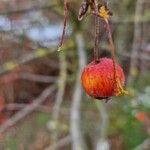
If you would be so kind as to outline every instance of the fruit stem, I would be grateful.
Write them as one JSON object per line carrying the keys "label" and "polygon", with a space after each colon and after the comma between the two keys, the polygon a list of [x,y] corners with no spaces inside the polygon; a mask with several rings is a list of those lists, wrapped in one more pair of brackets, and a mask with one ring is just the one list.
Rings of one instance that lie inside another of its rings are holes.
{"label": "fruit stem", "polygon": [[61,49],[61,47],[63,43],[66,29],[67,19],[68,8],[67,4],[67,0],[64,0],[64,15],[63,28],[62,34],[60,40],[58,47],[58,51],[62,50]]}
{"label": "fruit stem", "polygon": [[114,90],[115,96],[124,95],[129,95],[128,91],[124,90],[118,78],[116,70],[116,66],[115,63],[116,65],[115,50],[114,43],[113,42],[111,30],[108,19],[104,19],[106,26],[106,30],[108,34],[108,38],[110,46],[110,48],[112,56],[113,63],[114,75],[114,88],[115,86]]}
{"label": "fruit stem", "polygon": [[110,16],[110,12],[108,8],[107,9],[107,5],[103,5],[99,8],[98,12],[99,10],[99,16],[104,20],[105,24],[106,31],[108,35],[109,44],[111,52],[113,64],[114,76],[113,74],[114,78],[113,82],[114,86],[114,94],[115,96],[124,95],[129,95],[128,91],[126,91],[124,90],[120,81],[118,78],[116,68],[116,62],[115,53],[115,49],[113,41],[112,36],[110,25],[108,20]]}
{"label": "fruit stem", "polygon": [[[99,17],[97,16],[95,16],[95,37],[94,50],[93,49],[94,55],[94,61],[97,62],[98,60],[99,54],[98,53],[99,47],[98,49],[99,45],[99,30],[100,26]],[[98,12],[98,5],[96,0],[94,0],[95,12]]]}
{"label": "fruit stem", "polygon": [[115,49],[112,37],[112,35],[109,23],[108,19],[104,19],[106,26],[106,30],[108,34],[108,38],[110,46],[110,48],[112,56],[113,63],[114,75],[114,82],[116,88],[117,83],[117,79],[116,68],[116,64],[115,66],[116,62],[115,53]]}

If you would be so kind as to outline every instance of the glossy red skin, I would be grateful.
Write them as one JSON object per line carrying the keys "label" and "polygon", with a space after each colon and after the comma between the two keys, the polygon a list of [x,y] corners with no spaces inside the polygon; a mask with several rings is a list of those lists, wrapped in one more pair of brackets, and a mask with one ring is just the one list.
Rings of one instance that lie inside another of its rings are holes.
{"label": "glossy red skin", "polygon": [[[83,88],[88,95],[97,99],[103,99],[108,98],[115,95],[114,88],[115,90],[114,78],[114,74],[113,63],[112,59],[106,58],[102,58],[98,60],[100,61],[98,62],[93,61],[84,68],[82,73],[81,76],[81,81]],[[124,85],[125,78],[124,75],[122,68],[118,65],[116,63],[116,70],[117,76],[122,86]]]}

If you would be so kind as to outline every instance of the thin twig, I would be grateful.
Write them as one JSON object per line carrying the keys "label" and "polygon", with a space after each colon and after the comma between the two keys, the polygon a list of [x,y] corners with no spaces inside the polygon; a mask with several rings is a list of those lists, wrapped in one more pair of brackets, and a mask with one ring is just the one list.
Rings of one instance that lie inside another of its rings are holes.
{"label": "thin twig", "polygon": [[39,97],[34,100],[33,103],[32,103],[24,108],[20,111],[18,112],[13,116],[5,122],[0,127],[0,133],[1,133],[5,132],[8,128],[14,125],[19,121],[31,113],[42,103],[54,92],[55,88],[54,86],[49,86],[51,87],[46,88]]}
{"label": "thin twig", "polygon": [[22,79],[31,81],[36,82],[49,83],[56,82],[57,78],[57,77],[43,75],[39,75],[31,73],[22,73],[22,72],[18,74],[20,79]]}
{"label": "thin twig", "polygon": [[62,46],[65,34],[67,22],[68,6],[67,8],[67,0],[64,0],[64,15],[63,28],[62,34],[59,45],[58,46],[58,51],[62,50],[61,49],[61,45]]}
{"label": "thin twig", "polygon": [[[99,56],[98,57],[99,43],[99,31],[100,25],[99,18],[96,14],[95,16],[95,38],[94,51],[94,61],[97,61]],[[98,12],[98,5],[96,1],[97,0],[94,0],[95,10],[95,12]]]}
{"label": "thin twig", "polygon": [[[30,105],[31,104],[24,104],[12,103],[8,103],[10,104],[6,104],[5,107],[6,110],[12,111],[16,110],[20,110]],[[50,109],[48,106],[40,105],[34,110],[36,111],[48,113],[53,111],[51,110]]]}
{"label": "thin twig", "polygon": [[95,61],[98,60],[99,56],[99,26],[100,28],[99,23],[99,17],[97,16],[95,16],[95,39],[94,52],[94,59]]}
{"label": "thin twig", "polygon": [[116,70],[116,64],[115,66],[116,62],[115,53],[115,49],[112,37],[111,29],[109,23],[109,21],[107,20],[105,20],[106,28],[106,30],[108,34],[108,38],[110,46],[110,48],[112,56],[113,63],[113,67],[114,73],[113,71],[114,75],[114,85],[116,88],[117,80],[116,82],[117,77]]}

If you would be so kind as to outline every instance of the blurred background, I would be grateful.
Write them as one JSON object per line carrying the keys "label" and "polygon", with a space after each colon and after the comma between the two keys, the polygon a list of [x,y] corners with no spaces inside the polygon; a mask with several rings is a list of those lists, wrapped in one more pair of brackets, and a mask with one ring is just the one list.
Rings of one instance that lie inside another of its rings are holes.
{"label": "blurred background", "polygon": [[[94,31],[94,19],[88,12],[83,20],[79,22],[77,18],[81,0],[68,0],[69,4],[68,19],[64,43],[60,52],[57,51],[58,42],[62,33],[64,9],[63,1],[59,0],[0,0],[0,150],[76,150],[150,150],[150,52],[150,10],[150,0],[109,0],[109,6],[113,12],[113,16],[110,20],[114,43],[115,43],[117,60],[119,64],[123,67],[126,77],[126,88],[131,94],[130,96],[114,97],[108,102],[95,100],[87,96],[82,90],[80,82],[80,74],[83,67],[93,59]],[[103,27],[103,23],[101,20],[99,52],[100,57],[110,57],[109,47],[106,34]]]}

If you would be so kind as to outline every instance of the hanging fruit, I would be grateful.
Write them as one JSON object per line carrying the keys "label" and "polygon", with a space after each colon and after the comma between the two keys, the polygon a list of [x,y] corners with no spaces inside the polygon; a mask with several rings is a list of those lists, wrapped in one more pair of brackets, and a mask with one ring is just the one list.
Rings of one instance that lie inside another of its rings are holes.
{"label": "hanging fruit", "polygon": [[85,66],[81,75],[81,81],[83,88],[88,95],[97,99],[103,99],[108,98],[112,96],[116,96],[121,94],[123,91],[123,89],[121,88],[124,84],[125,79],[123,71],[121,67],[117,64],[115,64],[116,66],[116,72],[118,79],[118,81],[117,81],[120,85],[121,86],[116,86],[116,84],[114,80],[114,74],[113,63],[112,59],[106,58],[100,58],[99,60],[95,62],[95,61],[92,62],[86,66]]}
{"label": "hanging fruit", "polygon": [[[109,10],[106,3],[101,4],[99,3],[95,0],[94,0],[90,2],[94,3],[91,6],[92,13],[95,15],[95,39],[94,52],[93,50],[94,56],[93,61],[84,68],[82,73],[81,76],[81,83],[83,87],[83,88],[88,95],[97,99],[107,99],[113,96],[117,96],[129,93],[123,89],[125,78],[123,71],[123,69],[116,63],[115,54],[115,50],[111,32],[111,30],[108,19],[112,14]],[[101,58],[99,59],[98,53],[99,47],[98,49],[99,41],[98,39],[99,35],[99,30],[100,28],[99,19],[103,20],[105,24],[105,30],[108,36],[108,38],[112,59],[106,58]]]}

